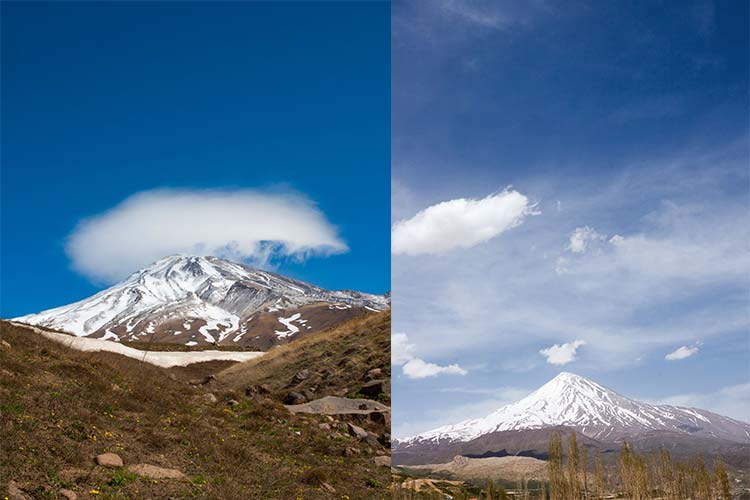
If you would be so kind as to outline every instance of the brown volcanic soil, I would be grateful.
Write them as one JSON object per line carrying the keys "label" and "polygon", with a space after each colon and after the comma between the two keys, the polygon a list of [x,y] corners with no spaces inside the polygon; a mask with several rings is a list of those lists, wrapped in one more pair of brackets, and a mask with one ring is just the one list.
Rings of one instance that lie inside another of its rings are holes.
{"label": "brown volcanic soil", "polygon": [[[183,346],[188,342],[196,342],[195,348],[221,348],[257,351],[266,351],[277,345],[284,345],[299,339],[328,329],[354,318],[372,313],[363,307],[337,308],[326,303],[305,305],[299,308],[257,313],[242,323],[247,329],[246,333],[236,342],[237,333],[232,333],[217,344],[207,341],[199,329],[207,324],[205,320],[199,318],[177,319],[166,321],[154,327],[153,333],[141,332],[132,338],[124,326],[112,327],[111,331],[120,337],[122,342],[136,348],[138,343]],[[305,323],[292,322],[300,331],[286,337],[279,337],[274,331],[287,331],[286,326],[278,321],[279,317],[288,318],[298,312]],[[106,334],[101,330],[89,335],[93,338],[101,338]],[[208,332],[218,337],[221,330],[210,329]],[[186,320],[190,326],[189,330],[184,327]]]}
{"label": "brown volcanic soil", "polygon": [[[381,499],[389,496],[389,468],[375,465],[372,459],[384,450],[348,436],[344,423],[315,415],[293,415],[273,398],[247,397],[214,382],[196,387],[186,382],[184,377],[200,376],[219,367],[207,365],[176,370],[167,370],[111,353],[85,353],[72,350],[21,327],[0,321],[0,376],[0,499],[6,495],[8,482],[12,480],[32,499],[56,499],[61,488],[73,489],[80,499],[98,498],[137,499],[294,499],[299,497],[309,500],[336,498]],[[109,469],[97,466],[92,459],[103,452],[117,452],[127,466],[142,463],[178,469],[188,476],[183,480],[151,480],[138,477],[124,469]],[[210,391],[219,399],[213,404],[200,397]],[[322,483],[332,485],[336,493],[326,491]],[[294,358],[305,364],[304,352]],[[335,427],[330,430],[319,427],[323,423]],[[308,367],[316,361],[308,358]]]}

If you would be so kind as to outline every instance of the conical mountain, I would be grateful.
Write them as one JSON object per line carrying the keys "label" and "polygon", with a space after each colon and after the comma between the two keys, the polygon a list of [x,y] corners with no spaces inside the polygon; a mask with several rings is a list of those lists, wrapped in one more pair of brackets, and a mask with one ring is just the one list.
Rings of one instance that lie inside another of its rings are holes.
{"label": "conical mountain", "polygon": [[331,291],[300,281],[219,258],[188,255],[173,255],[162,259],[133,274],[122,282],[79,302],[13,319],[19,322],[55,329],[76,335],[119,341],[147,341],[184,344],[190,346],[204,344],[227,344],[265,350],[277,344],[330,327],[359,314],[387,309],[390,303],[386,296],[345,290]]}
{"label": "conical mountain", "polygon": [[614,442],[655,432],[668,432],[721,439],[750,444],[750,424],[703,410],[665,405],[652,405],[627,398],[588,379],[568,372],[562,372],[538,389],[519,401],[502,407],[485,417],[467,420],[435,429],[401,441],[405,445],[428,442],[467,442],[491,433],[560,427],[570,428],[589,438],[603,441]]}

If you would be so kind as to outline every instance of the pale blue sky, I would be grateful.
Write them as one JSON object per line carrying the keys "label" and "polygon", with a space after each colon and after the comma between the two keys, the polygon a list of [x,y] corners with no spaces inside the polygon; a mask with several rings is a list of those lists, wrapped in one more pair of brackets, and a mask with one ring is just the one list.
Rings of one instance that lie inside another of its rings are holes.
{"label": "pale blue sky", "polygon": [[[394,333],[405,335],[394,348],[401,364],[415,359],[449,369],[427,378],[413,378],[441,370],[415,364],[394,368],[394,435],[400,438],[445,423],[483,415],[530,392],[563,370],[585,375],[623,394],[643,400],[693,405],[750,421],[750,394],[748,292],[750,269],[748,198],[748,14],[745,2],[654,3],[650,2],[494,2],[448,0],[437,2],[397,2],[393,3],[392,82],[392,221],[410,220],[418,211],[450,199],[481,198],[510,188],[527,198],[527,209],[493,237],[473,245],[426,253],[397,251],[392,262]],[[445,241],[466,241],[471,235],[445,230]],[[424,217],[410,227],[425,229]],[[433,237],[425,244],[442,248]]]}

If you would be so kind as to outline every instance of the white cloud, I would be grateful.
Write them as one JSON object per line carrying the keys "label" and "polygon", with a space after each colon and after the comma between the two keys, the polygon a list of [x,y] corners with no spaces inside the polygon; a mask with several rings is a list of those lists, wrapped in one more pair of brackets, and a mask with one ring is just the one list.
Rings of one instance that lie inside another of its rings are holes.
{"label": "white cloud", "polygon": [[403,373],[408,377],[414,379],[426,378],[442,374],[462,375],[466,375],[468,372],[456,364],[452,364],[445,366],[441,366],[431,362],[427,362],[419,358],[412,358],[402,367]]}
{"label": "white cloud", "polygon": [[584,253],[587,249],[588,242],[603,240],[605,237],[589,226],[585,226],[583,227],[578,227],[569,235],[569,244],[567,248],[574,253]]}
{"label": "white cloud", "polygon": [[546,357],[549,364],[560,365],[564,365],[576,360],[577,349],[587,343],[582,340],[576,340],[572,342],[561,344],[555,344],[548,348],[540,350],[539,353]]}
{"label": "white cloud", "polygon": [[699,351],[699,346],[682,346],[667,354],[664,359],[669,361],[680,360],[685,359],[694,355]]}
{"label": "white cloud", "polygon": [[456,364],[442,366],[434,363],[428,362],[414,355],[414,345],[408,342],[408,335],[401,333],[392,334],[391,344],[392,360],[392,364],[402,366],[403,373],[408,377],[414,379],[418,379],[436,376],[442,374],[465,375],[469,372]]}
{"label": "white cloud", "polygon": [[487,241],[510,229],[522,224],[526,216],[536,214],[535,207],[523,194],[511,189],[479,199],[456,199],[439,203],[422,210],[410,219],[397,221],[392,227],[392,253],[397,254],[415,255],[426,254],[441,254],[457,248],[468,248]]}
{"label": "white cloud", "polygon": [[267,266],[273,258],[303,259],[313,255],[325,255],[347,251],[347,245],[313,202],[299,194],[271,194],[248,190],[180,190],[164,189],[137,193],[106,212],[82,221],[68,238],[66,249],[75,270],[96,281],[114,282],[166,255],[181,253],[212,255],[244,261],[257,266]]}
{"label": "white cloud", "polygon": [[719,389],[713,392],[705,393],[691,393],[674,395],[656,400],[648,400],[648,402],[655,404],[670,405],[697,408],[712,411],[719,414],[747,422],[750,422],[750,383],[742,383],[742,384],[726,386]]}

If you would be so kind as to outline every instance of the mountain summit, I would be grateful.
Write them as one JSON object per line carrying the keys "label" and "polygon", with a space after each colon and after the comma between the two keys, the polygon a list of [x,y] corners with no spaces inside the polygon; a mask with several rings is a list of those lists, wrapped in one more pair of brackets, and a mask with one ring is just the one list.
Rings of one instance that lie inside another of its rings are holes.
{"label": "mountain summit", "polygon": [[506,443],[522,434],[528,436],[539,430],[566,428],[598,442],[611,443],[657,436],[664,442],[674,439],[697,438],[750,444],[750,424],[742,422],[704,410],[666,405],[652,405],[627,398],[588,379],[571,373],[562,372],[538,389],[519,401],[505,406],[482,418],[471,419],[438,428],[398,442],[395,453],[414,455],[447,447],[456,450],[455,454],[461,454],[459,450],[481,448],[483,454],[493,447],[506,450],[513,448]]}
{"label": "mountain summit", "polygon": [[79,302],[34,314],[18,317],[14,321],[61,330],[75,335],[118,341],[122,340],[179,343],[190,346],[205,344],[223,344],[245,346],[263,350],[297,337],[327,328],[352,317],[371,311],[381,311],[390,307],[387,296],[345,290],[331,291],[300,281],[219,258],[188,255],[174,255],[163,258],[130,276],[122,282]]}

